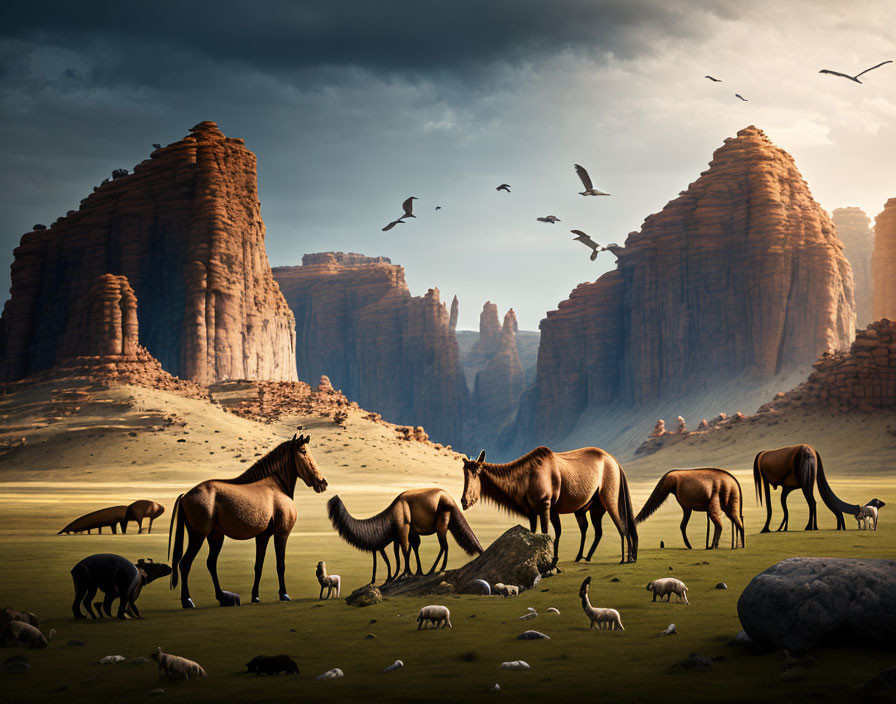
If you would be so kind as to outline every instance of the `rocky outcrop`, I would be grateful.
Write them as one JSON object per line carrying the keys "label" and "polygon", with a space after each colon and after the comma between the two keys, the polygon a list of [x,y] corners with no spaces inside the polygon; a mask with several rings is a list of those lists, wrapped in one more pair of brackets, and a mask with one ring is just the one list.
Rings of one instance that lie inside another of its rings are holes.
{"label": "rocky outcrop", "polygon": [[858,207],[836,208],[832,214],[832,220],[836,228],[837,235],[844,245],[844,253],[850,263],[853,272],[857,325],[864,326],[874,320],[872,309],[872,253],[874,246],[874,234],[870,226],[871,222],[868,216]]}
{"label": "rocky outcrop", "polygon": [[459,309],[459,302],[457,296],[455,295],[452,300],[449,317],[449,326],[452,330],[456,330],[457,325],[458,321]]}
{"label": "rocky outcrop", "polygon": [[79,209],[58,220],[48,229],[38,229],[23,236],[12,266],[11,295],[0,320],[0,380],[16,380],[52,366],[65,345],[76,302],[86,294],[98,276],[109,273],[126,277],[140,301],[140,342],[170,373],[204,384],[225,378],[296,379],[294,319],[271,274],[264,246],[264,226],[259,211],[255,157],[239,139],[226,138],[212,122],[202,122],[183,139],[155,151],[129,174],[123,170],[83,200]]}
{"label": "rocky outcrop", "polygon": [[813,364],[813,371],[805,382],[790,391],[779,393],[774,400],[759,409],[759,414],[780,412],[800,408],[824,409],[836,413],[869,412],[877,410],[896,410],[896,320],[884,319],[871,324],[857,333],[856,338],[848,351],[825,354]]}
{"label": "rocky outcrop", "polygon": [[373,258],[358,254],[324,253],[303,256],[303,266],[274,268],[274,274],[295,316],[298,335],[296,362],[302,378],[311,382],[324,373],[350,398],[392,422],[423,426],[437,441],[457,443],[462,436],[463,420],[470,401],[458,357],[458,347],[446,307],[441,301],[438,289],[431,289],[423,296],[411,297],[402,268],[381,257]]}
{"label": "rocky outcrop", "polygon": [[790,651],[796,655],[830,640],[835,645],[860,641],[870,646],[892,647],[896,634],[896,564],[893,560],[794,557],[780,562],[753,578],[739,598],[737,608],[739,617],[745,631],[754,643]]}
{"label": "rocky outcrop", "polygon": [[535,386],[525,394],[510,443],[534,445],[564,438],[587,409],[630,408],[670,399],[735,378],[756,384],[811,363],[823,352],[846,348],[855,333],[852,274],[830,218],[813,199],[791,156],[771,143],[760,129],[750,126],[727,140],[714,154],[708,170],[659,213],[647,217],[640,232],[631,233],[618,253],[618,267],[593,283],[582,284],[541,322],[541,342]]}
{"label": "rocky outcrop", "polygon": [[896,198],[892,198],[887,201],[882,212],[875,217],[875,230],[874,248],[872,259],[873,289],[873,317],[877,319],[884,318],[896,319]]}
{"label": "rocky outcrop", "polygon": [[[510,309],[506,314],[490,359],[476,375],[473,396],[473,406],[476,420],[470,441],[480,444],[486,441],[490,442],[503,427],[513,420],[524,385],[524,372],[520,363],[516,341],[517,321],[514,311]],[[480,340],[484,339],[481,333]]]}

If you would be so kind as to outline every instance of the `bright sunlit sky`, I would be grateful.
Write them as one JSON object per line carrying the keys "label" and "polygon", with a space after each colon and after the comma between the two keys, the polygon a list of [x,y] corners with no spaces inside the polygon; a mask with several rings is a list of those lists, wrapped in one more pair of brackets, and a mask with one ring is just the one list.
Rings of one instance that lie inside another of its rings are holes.
{"label": "bright sunlit sky", "polygon": [[[412,294],[438,285],[444,300],[460,297],[460,329],[475,329],[485,300],[516,309],[521,328],[531,329],[580,282],[593,280],[614,265],[609,253],[592,262],[568,229],[581,228],[599,242],[618,242],[698,177],[724,138],[753,123],[794,156],[816,199],[827,209],[857,204],[873,218],[896,192],[896,63],[863,76],[864,85],[817,73],[822,67],[854,73],[896,55],[896,4],[879,0],[850,2],[768,0],[691,2],[652,0],[581,1],[325,2],[11,2],[0,7],[0,287],[6,291],[13,247],[35,222],[49,224],[84,198],[115,167],[131,168],[149,155],[152,142],[172,143],[203,119],[215,121],[226,135],[243,138],[259,160],[259,186],[271,265],[298,264],[306,252],[338,250],[385,256],[404,266]],[[610,198],[582,198],[572,163],[582,163]],[[381,233],[408,195],[417,195],[416,220]],[[550,213],[563,220],[555,226],[535,221]],[[494,190],[503,181],[512,185],[510,195]]]}

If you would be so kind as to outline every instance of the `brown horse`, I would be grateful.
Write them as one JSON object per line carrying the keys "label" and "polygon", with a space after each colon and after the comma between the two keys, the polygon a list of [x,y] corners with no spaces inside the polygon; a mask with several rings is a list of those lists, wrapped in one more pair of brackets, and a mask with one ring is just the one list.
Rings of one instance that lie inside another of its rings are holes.
{"label": "brown horse", "polygon": [[149,524],[147,532],[151,533],[153,521],[164,513],[165,508],[156,502],[148,500],[138,500],[127,506],[126,520],[136,522],[138,526],[138,534],[142,533],[142,522],[145,518],[149,518]]}
{"label": "brown horse", "polygon": [[[706,549],[718,548],[723,526],[721,518],[724,513],[732,522],[732,533],[731,548],[745,547],[745,537],[742,510],[742,492],[738,480],[727,471],[719,468],[700,468],[668,471],[660,480],[635,519],[637,524],[643,522],[659,508],[670,494],[674,494],[683,511],[683,517],[680,526],[685,545],[691,549],[686,530],[692,511],[707,512]],[[711,520],[714,526],[713,542],[709,544],[709,524]]]}
{"label": "brown horse", "polygon": [[[300,478],[317,493],[325,491],[327,484],[307,447],[310,437],[294,437],[282,443],[238,477],[225,480],[209,480],[199,484],[177,498],[169,531],[169,554],[172,550],[172,533],[176,527],[172,557],[171,589],[177,586],[179,569],[181,581],[181,601],[184,608],[194,608],[188,587],[188,577],[192,563],[205,539],[209,546],[207,565],[214,585],[216,598],[222,606],[239,604],[239,596],[221,590],[217,575],[216,564],[225,536],[239,540],[256,539],[255,579],[252,591],[252,602],[259,602],[259,586],[265,554],[270,537],[274,537],[280,601],[289,601],[284,580],[286,542],[298,516],[293,499],[296,482]],[[187,549],[183,552],[184,528],[190,537]]]}
{"label": "brown horse", "polygon": [[[437,534],[440,550],[428,574],[432,574],[442,558],[441,570],[445,570],[448,554],[447,531],[451,532],[458,545],[469,555],[482,554],[482,547],[455,501],[445,490],[438,488],[426,488],[405,491],[397,496],[386,509],[374,516],[366,519],[356,519],[350,515],[338,495],[330,499],[327,506],[330,519],[339,536],[355,548],[373,553],[374,562],[371,583],[375,582],[376,568],[376,552],[380,552],[389,568],[388,560],[385,555],[385,547],[394,542],[397,578],[400,565],[399,548],[404,556],[405,568],[401,576],[410,575],[410,550],[415,552],[418,574],[422,573],[419,554],[420,536]],[[391,572],[387,577],[387,583],[392,577]]]}
{"label": "brown horse", "polygon": [[622,562],[636,562],[638,539],[626,476],[618,461],[610,454],[598,448],[590,447],[556,453],[545,447],[539,447],[508,464],[486,464],[484,449],[475,461],[464,458],[465,483],[462,504],[465,510],[473,506],[481,496],[512,513],[529,518],[530,530],[534,532],[539,518],[542,532],[547,533],[549,519],[555,530],[553,565],[557,563],[561,529],[560,514],[574,513],[581,532],[581,542],[576,561],[582,560],[588,524],[586,512],[590,514],[595,531],[594,541],[585,560],[590,560],[602,536],[601,522],[605,512],[609,513],[622,539]]}
{"label": "brown horse", "polygon": [[837,530],[846,530],[843,512],[855,515],[858,511],[860,506],[847,504],[834,494],[826,479],[820,454],[811,446],[804,444],[759,452],[754,459],[753,471],[757,502],[761,507],[762,503],[761,485],[764,491],[767,510],[767,519],[761,533],[769,532],[772,510],[770,500],[770,487],[782,487],[781,501],[784,517],[778,531],[787,530],[789,517],[786,501],[788,494],[798,488],[802,490],[809,507],[809,520],[804,530],[818,530],[817,515],[814,487],[817,481],[819,493],[824,503],[836,517]]}

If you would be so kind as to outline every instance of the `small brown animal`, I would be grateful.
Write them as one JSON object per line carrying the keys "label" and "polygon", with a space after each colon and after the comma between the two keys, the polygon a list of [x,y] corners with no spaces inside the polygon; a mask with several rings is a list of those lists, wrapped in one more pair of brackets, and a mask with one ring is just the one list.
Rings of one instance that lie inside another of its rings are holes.
{"label": "small brown animal", "polygon": [[21,621],[11,621],[4,626],[0,632],[0,647],[24,647],[32,649],[39,649],[46,648],[49,641],[55,633],[55,629],[51,629],[47,638],[37,627]]}
{"label": "small brown animal", "polygon": [[153,521],[165,512],[164,506],[153,501],[147,500],[137,500],[129,505],[126,510],[126,521],[133,521],[137,523],[138,527],[138,534],[142,533],[142,522],[145,518],[149,518],[149,525],[146,533],[151,533],[152,525]]}
{"label": "small brown animal", "polygon": [[157,661],[159,665],[159,680],[166,678],[176,680],[180,679],[189,680],[190,676],[203,678],[207,678],[207,673],[198,663],[176,655],[164,653],[160,647],[150,656]]}
{"label": "small brown animal", "polygon": [[24,622],[36,627],[38,626],[38,620],[34,613],[28,612],[20,612],[15,610],[10,607],[5,607],[0,614],[0,627],[12,621],[19,621]]}

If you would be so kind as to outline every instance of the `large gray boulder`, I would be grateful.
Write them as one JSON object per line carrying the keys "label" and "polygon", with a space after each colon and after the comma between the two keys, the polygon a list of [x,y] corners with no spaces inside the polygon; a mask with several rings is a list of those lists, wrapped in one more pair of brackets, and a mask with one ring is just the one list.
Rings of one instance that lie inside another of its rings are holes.
{"label": "large gray boulder", "polygon": [[501,583],[518,586],[522,590],[530,588],[544,575],[551,571],[553,559],[553,542],[549,535],[531,532],[519,524],[509,529],[492,543],[481,555],[460,568],[429,576],[409,577],[381,586],[382,593],[387,596],[432,594],[445,593],[445,584],[450,585],[455,593],[482,594],[483,590],[477,580],[483,580],[490,585]]}
{"label": "large gray boulder", "polygon": [[745,631],[755,643],[789,650],[795,653],[803,652],[825,641],[843,642],[855,638],[889,647],[896,645],[896,561],[888,560],[794,557],[780,562],[754,577],[740,596],[737,607],[739,617]]}

